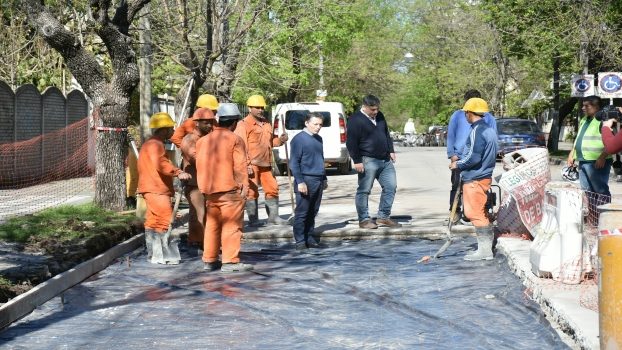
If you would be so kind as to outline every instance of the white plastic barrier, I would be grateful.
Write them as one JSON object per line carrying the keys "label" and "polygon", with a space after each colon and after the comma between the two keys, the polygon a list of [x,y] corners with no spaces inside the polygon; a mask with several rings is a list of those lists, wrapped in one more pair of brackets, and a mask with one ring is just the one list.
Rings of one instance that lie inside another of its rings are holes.
{"label": "white plastic barrier", "polygon": [[500,232],[505,233],[521,234],[528,233],[535,237],[534,227],[538,225],[542,219],[542,203],[544,195],[544,187],[550,180],[549,160],[547,148],[529,148],[507,154],[503,160],[503,167],[506,171],[497,182],[502,190],[502,197],[497,219],[497,227]]}
{"label": "white plastic barrier", "polygon": [[535,226],[536,236],[530,247],[530,260],[533,273],[540,277],[551,277],[555,280],[570,284],[577,284],[581,282],[584,274],[592,270],[589,254],[582,232],[584,199],[583,192],[573,184],[565,182],[549,182],[545,187],[543,218],[539,225]]}

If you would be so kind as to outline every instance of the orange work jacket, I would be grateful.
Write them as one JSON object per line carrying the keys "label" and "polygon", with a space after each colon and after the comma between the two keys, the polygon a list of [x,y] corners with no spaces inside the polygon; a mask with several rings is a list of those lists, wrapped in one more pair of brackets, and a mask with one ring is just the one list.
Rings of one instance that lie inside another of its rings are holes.
{"label": "orange work jacket", "polygon": [[169,140],[179,148],[184,137],[195,130],[196,125],[194,119],[188,118],[176,128],[173,135]]}
{"label": "orange work jacket", "polygon": [[250,164],[262,167],[271,167],[271,157],[272,147],[277,147],[282,145],[277,135],[273,135],[271,124],[267,121],[262,123],[250,114],[239,122],[237,124],[235,131],[235,133],[243,139],[249,156]]}
{"label": "orange work jacket", "polygon": [[173,192],[173,177],[179,174],[181,170],[173,165],[166,155],[163,140],[155,136],[151,136],[141,147],[138,160],[138,170],[139,176],[137,189],[137,193],[151,193],[164,194],[172,196]]}
{"label": "orange work jacket", "polygon": [[183,160],[182,167],[183,171],[190,174],[193,177],[185,183],[188,185],[197,186],[196,173],[197,175],[195,162],[196,158],[196,142],[202,137],[198,130],[194,129],[191,133],[187,134],[183,139],[180,145],[180,149],[182,154]]}
{"label": "orange work jacket", "polygon": [[207,135],[199,139],[196,144],[196,158],[197,178],[199,190],[206,195],[236,191],[248,190],[249,181],[247,169],[248,164],[246,151],[243,140],[233,132],[226,128],[215,126],[213,130]]}

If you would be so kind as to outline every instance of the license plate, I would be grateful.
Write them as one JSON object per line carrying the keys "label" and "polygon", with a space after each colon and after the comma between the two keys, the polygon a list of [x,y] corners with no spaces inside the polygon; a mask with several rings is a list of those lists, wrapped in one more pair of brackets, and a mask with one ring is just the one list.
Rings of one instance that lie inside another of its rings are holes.
{"label": "license plate", "polygon": [[512,138],[511,141],[513,143],[523,143],[524,140],[521,138]]}

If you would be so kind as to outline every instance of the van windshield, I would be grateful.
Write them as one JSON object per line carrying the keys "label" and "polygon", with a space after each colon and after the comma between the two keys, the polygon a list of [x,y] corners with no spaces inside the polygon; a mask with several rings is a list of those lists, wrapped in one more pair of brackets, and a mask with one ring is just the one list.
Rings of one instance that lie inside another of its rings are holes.
{"label": "van windshield", "polygon": [[[304,117],[311,111],[305,110],[288,110],[285,115],[285,128],[288,130],[302,130],[304,127]],[[323,119],[323,128],[331,126],[331,121],[330,112],[314,112],[322,115]]]}

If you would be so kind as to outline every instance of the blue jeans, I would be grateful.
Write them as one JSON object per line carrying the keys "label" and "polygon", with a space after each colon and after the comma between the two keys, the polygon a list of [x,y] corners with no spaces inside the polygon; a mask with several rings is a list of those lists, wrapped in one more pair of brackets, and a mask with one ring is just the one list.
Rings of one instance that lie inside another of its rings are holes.
{"label": "blue jeans", "polygon": [[581,187],[584,191],[589,191],[608,196],[611,196],[608,184],[612,163],[612,159],[607,159],[603,168],[599,169],[595,168],[595,162],[579,162],[579,179]]}
{"label": "blue jeans", "polygon": [[382,189],[377,218],[389,218],[391,213],[392,206],[396,192],[397,182],[395,169],[391,160],[384,160],[363,156],[364,173],[358,173],[358,186],[355,198],[355,203],[359,222],[370,219],[368,208],[368,198],[372,188],[375,179],[378,181]]}

